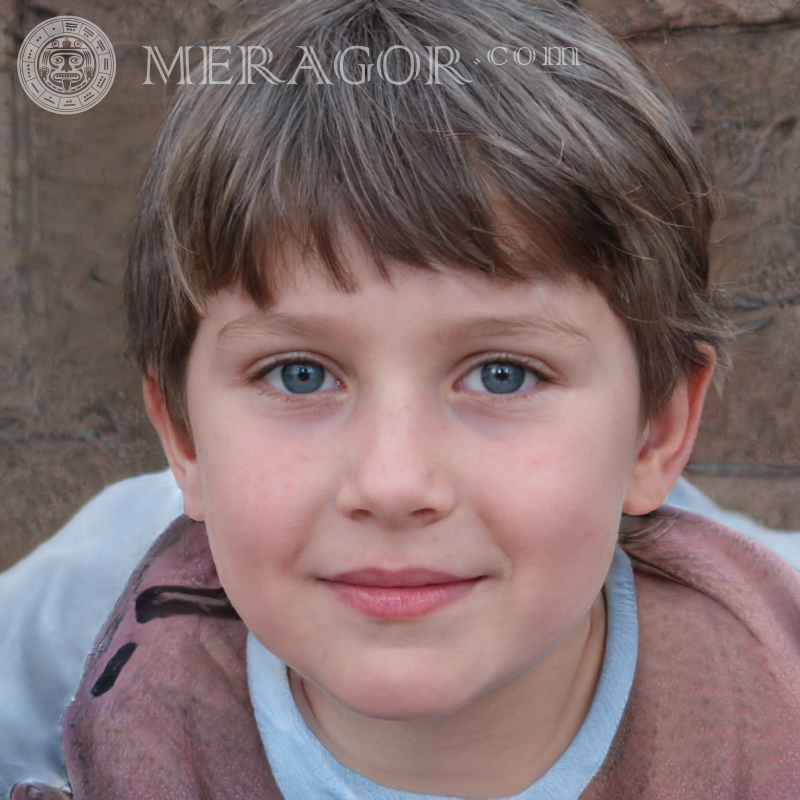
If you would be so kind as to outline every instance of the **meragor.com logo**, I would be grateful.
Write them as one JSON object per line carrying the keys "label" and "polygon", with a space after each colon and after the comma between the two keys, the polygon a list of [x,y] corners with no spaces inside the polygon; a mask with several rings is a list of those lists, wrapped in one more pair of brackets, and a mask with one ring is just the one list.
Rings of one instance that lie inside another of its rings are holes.
{"label": "meragor.com logo", "polygon": [[72,16],[60,16],[46,20],[31,30],[24,40],[18,56],[18,73],[24,92],[40,107],[57,114],[74,114],[83,112],[98,104],[108,92],[114,80],[116,65],[113,48],[108,38],[99,27],[84,19]]}

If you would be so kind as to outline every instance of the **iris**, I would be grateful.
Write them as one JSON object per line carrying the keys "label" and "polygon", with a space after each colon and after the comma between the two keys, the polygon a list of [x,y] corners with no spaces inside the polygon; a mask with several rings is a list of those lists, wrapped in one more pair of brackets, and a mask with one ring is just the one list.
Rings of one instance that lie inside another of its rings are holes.
{"label": "iris", "polygon": [[315,391],[321,387],[325,378],[326,371],[321,365],[311,362],[294,362],[282,366],[281,371],[281,378],[287,390],[293,393],[307,393]]}
{"label": "iris", "polygon": [[492,362],[483,365],[481,369],[481,380],[486,390],[492,393],[509,393],[517,391],[522,387],[525,381],[526,371],[522,366],[509,362]]}

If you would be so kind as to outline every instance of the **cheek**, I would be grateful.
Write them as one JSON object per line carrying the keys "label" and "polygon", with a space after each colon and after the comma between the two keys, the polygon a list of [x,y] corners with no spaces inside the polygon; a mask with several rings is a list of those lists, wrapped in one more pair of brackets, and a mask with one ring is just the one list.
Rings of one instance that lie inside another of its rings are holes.
{"label": "cheek", "polygon": [[470,461],[482,467],[472,477],[470,493],[477,500],[476,511],[512,564],[540,566],[569,586],[581,575],[591,581],[604,573],[616,542],[622,504],[631,467],[628,442],[631,433],[615,428],[613,420],[602,420],[596,415],[565,414],[563,418],[550,420],[542,429],[507,441],[480,443],[469,456]]}
{"label": "cheek", "polygon": [[297,562],[324,504],[327,493],[324,464],[311,450],[282,440],[279,433],[262,437],[251,431],[215,438],[213,455],[198,445],[198,457],[204,490],[206,524],[212,549],[222,582],[236,594],[244,595],[246,587],[257,596],[268,590],[266,578],[273,585],[278,576],[290,574]]}
{"label": "cheek", "polygon": [[251,523],[264,522],[264,516],[278,521],[286,514],[292,514],[309,505],[310,499],[318,489],[324,467],[324,449],[319,442],[292,435],[291,426],[282,426],[260,418],[244,409],[216,415],[213,423],[204,427],[205,436],[197,442],[197,455],[208,519],[218,518],[220,522],[234,518]]}
{"label": "cheek", "polygon": [[586,517],[596,516],[598,508],[609,506],[620,509],[632,464],[626,448],[614,431],[592,436],[585,435],[578,426],[567,425],[560,431],[547,432],[542,435],[528,438],[520,437],[512,442],[484,443],[469,454],[473,464],[481,465],[473,477],[474,494],[483,497],[488,506],[500,513],[522,513],[536,518],[567,519],[581,514],[587,507],[593,510]]}

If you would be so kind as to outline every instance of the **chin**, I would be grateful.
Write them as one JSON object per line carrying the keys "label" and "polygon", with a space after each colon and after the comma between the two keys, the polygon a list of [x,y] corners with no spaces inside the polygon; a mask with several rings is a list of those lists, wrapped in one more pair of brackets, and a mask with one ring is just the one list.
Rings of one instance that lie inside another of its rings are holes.
{"label": "chin", "polygon": [[468,692],[460,679],[452,679],[452,674],[445,668],[435,673],[432,681],[430,671],[420,670],[417,676],[407,670],[391,675],[384,671],[378,674],[366,675],[362,672],[352,684],[345,687],[331,687],[330,694],[342,705],[354,713],[369,718],[390,721],[406,721],[444,718],[468,705],[483,693],[478,691]]}
{"label": "chin", "polygon": [[412,695],[418,689],[408,688],[409,694],[402,697],[387,697],[386,695],[373,697],[365,697],[362,693],[352,702],[343,703],[351,712],[370,719],[401,722],[406,722],[418,720],[430,720],[447,718],[468,703],[460,702],[443,702],[441,696],[430,699]]}

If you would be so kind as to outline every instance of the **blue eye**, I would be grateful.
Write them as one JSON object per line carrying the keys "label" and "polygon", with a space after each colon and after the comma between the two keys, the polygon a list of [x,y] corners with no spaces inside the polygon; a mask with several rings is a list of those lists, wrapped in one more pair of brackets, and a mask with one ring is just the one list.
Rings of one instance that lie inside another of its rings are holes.
{"label": "blue eye", "polygon": [[509,394],[533,387],[540,380],[537,376],[520,364],[509,361],[493,361],[481,365],[470,371],[464,379],[463,384],[466,389],[480,393],[503,394]]}
{"label": "blue eye", "polygon": [[270,369],[264,376],[265,382],[272,388],[284,393],[297,394],[305,394],[315,392],[321,389],[329,389],[338,387],[338,383],[328,371],[318,363],[300,360],[283,364]]}
{"label": "blue eye", "polygon": [[293,393],[306,393],[315,391],[322,386],[325,376],[325,370],[320,365],[309,362],[298,362],[285,365],[281,368],[281,377],[286,388]]}

